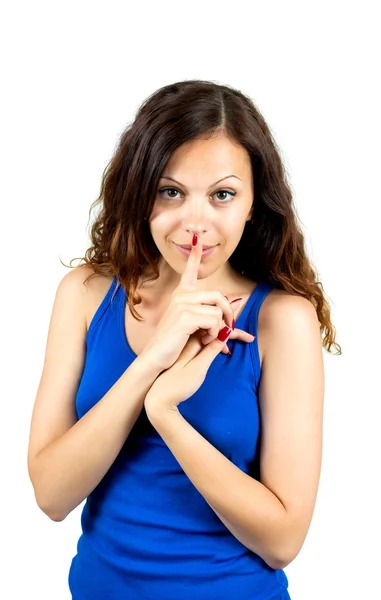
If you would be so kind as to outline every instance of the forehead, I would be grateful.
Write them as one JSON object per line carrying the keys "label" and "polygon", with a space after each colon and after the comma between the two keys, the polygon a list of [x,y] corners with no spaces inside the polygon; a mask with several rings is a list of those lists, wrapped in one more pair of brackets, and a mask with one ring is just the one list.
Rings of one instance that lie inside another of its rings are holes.
{"label": "forehead", "polygon": [[168,174],[182,181],[188,176],[193,175],[199,176],[214,181],[231,173],[233,173],[243,180],[251,176],[251,163],[249,154],[244,147],[224,136],[220,135],[209,139],[201,138],[187,142],[174,151],[167,163],[163,173]]}

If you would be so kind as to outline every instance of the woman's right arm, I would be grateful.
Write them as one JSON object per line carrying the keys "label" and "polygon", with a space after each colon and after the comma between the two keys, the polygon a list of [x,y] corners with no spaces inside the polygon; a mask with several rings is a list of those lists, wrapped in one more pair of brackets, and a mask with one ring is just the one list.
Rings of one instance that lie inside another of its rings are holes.
{"label": "woman's right arm", "polygon": [[54,521],[61,521],[90,494],[108,471],[124,444],[143,407],[145,396],[160,372],[143,358],[137,357],[110,389],[81,419],[77,419],[75,408],[75,399],[84,366],[86,347],[85,341],[87,332],[84,308],[84,296],[86,288],[82,283],[89,273],[88,267],[78,267],[62,278],[56,294],[49,329],[43,370],[33,410],[28,451],[28,470],[38,507]]}

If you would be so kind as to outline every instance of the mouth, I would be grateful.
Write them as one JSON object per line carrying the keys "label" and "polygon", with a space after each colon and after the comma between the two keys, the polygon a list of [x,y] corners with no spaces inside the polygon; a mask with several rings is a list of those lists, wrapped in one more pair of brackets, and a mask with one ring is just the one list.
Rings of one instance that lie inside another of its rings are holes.
{"label": "mouth", "polygon": [[[187,244],[176,244],[176,245],[188,250],[192,249],[191,248],[191,245]],[[202,246],[203,250],[208,249],[213,247],[215,246],[206,245],[204,245]]]}
{"label": "mouth", "polygon": [[[186,256],[190,256],[189,255],[191,251],[191,247],[189,244],[183,245],[181,245],[174,243],[176,247],[180,252]],[[208,256],[213,252],[216,247],[217,246],[213,246],[203,245],[202,250],[202,257],[207,256]]]}

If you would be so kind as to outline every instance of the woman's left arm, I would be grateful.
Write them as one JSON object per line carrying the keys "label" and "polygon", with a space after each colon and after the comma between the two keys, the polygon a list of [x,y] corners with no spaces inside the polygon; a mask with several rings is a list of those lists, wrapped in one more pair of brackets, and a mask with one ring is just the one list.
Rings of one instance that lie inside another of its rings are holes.
{"label": "woman's left arm", "polygon": [[285,568],[296,556],[302,547],[310,525],[316,500],[321,468],[324,389],[324,370],[319,322],[313,305],[305,298],[286,294],[266,299],[259,313],[261,339],[266,340],[258,393],[261,417],[260,482],[243,472],[211,444],[186,421],[178,410],[148,417],[189,478],[220,519],[239,541],[262,558],[273,569]]}

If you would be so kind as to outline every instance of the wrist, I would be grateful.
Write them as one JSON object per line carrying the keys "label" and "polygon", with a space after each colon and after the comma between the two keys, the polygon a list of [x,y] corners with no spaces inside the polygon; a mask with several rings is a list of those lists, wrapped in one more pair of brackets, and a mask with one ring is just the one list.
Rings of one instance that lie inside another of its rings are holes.
{"label": "wrist", "polygon": [[158,429],[175,420],[182,416],[177,407],[172,406],[168,407],[164,406],[158,402],[157,398],[151,396],[150,398],[148,393],[145,399],[144,406],[146,411],[147,417],[153,426]]}
{"label": "wrist", "polygon": [[163,370],[152,362],[149,358],[142,354],[138,355],[134,362],[135,368],[154,381],[162,372]]}

